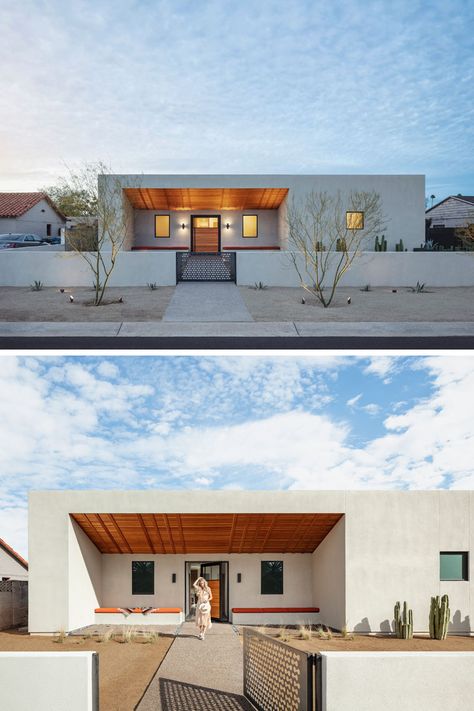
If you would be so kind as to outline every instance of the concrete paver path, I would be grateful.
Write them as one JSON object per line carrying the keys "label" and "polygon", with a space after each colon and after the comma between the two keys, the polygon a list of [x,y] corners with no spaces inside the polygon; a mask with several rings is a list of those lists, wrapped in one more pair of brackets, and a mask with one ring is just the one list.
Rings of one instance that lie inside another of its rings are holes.
{"label": "concrete paver path", "polygon": [[177,284],[176,288],[164,314],[163,321],[186,322],[251,322],[253,319],[242,298],[239,290],[235,284],[224,282],[182,282]]}
{"label": "concrete paver path", "polygon": [[197,631],[193,622],[185,622],[181,628],[168,653],[137,707],[137,711],[253,711],[252,707],[242,694],[243,678],[243,665],[242,644],[230,624],[214,624],[203,642],[196,637]]}

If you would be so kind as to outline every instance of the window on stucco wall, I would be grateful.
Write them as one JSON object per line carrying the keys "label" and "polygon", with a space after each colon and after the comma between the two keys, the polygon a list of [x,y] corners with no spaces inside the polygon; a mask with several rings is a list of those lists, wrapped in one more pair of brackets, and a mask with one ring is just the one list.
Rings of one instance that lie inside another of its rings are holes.
{"label": "window on stucco wall", "polygon": [[261,594],[283,594],[283,561],[261,561]]}

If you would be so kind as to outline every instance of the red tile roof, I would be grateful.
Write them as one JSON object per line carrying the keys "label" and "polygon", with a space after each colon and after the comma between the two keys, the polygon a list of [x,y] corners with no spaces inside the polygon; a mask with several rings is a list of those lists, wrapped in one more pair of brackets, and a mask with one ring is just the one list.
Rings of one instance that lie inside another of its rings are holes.
{"label": "red tile roof", "polygon": [[8,193],[0,193],[0,217],[5,218],[13,218],[21,216],[42,200],[45,199],[52,208],[64,219],[64,217],[48,196],[44,193],[40,192],[14,193],[6,192]]}
{"label": "red tile roof", "polygon": [[28,571],[28,562],[18,553],[12,548],[0,537],[0,547],[2,548],[9,554],[21,565]]}

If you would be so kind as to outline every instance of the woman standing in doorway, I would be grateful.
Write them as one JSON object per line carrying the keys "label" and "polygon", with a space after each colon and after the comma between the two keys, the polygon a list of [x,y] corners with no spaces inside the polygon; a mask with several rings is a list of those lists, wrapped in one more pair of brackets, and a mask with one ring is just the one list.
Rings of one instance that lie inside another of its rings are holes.
{"label": "woman standing in doorway", "polygon": [[204,640],[206,631],[211,628],[211,608],[212,592],[208,585],[207,581],[203,577],[199,577],[195,582],[193,586],[196,592],[197,599],[196,610],[196,625],[199,629],[199,639]]}

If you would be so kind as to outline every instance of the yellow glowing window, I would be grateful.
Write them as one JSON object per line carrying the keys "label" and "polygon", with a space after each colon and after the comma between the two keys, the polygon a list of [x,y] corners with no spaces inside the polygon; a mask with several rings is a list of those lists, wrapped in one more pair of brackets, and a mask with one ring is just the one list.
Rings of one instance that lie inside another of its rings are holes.
{"label": "yellow glowing window", "polygon": [[195,228],[218,228],[218,217],[195,217],[193,223]]}
{"label": "yellow glowing window", "polygon": [[364,213],[356,211],[347,211],[346,214],[346,228],[350,230],[355,230],[364,229]]}
{"label": "yellow glowing window", "polygon": [[155,215],[155,238],[161,238],[163,237],[168,238],[170,237],[170,215]]}
{"label": "yellow glowing window", "polygon": [[258,215],[243,215],[242,220],[242,237],[247,238],[256,238],[258,235]]}

